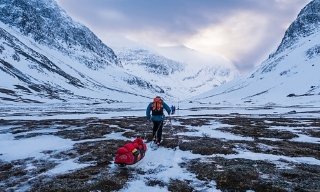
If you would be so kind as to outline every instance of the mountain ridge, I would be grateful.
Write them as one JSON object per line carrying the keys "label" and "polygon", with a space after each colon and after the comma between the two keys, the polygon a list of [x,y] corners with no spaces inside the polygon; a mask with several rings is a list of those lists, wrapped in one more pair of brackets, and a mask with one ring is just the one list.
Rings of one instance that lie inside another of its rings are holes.
{"label": "mountain ridge", "polygon": [[[85,26],[73,20],[53,1],[42,1],[30,0],[26,1],[22,0],[7,0],[2,1],[2,5],[0,12],[1,21],[7,25],[17,28],[23,35],[32,37],[38,43],[60,50],[66,54],[81,62],[87,61],[84,64],[93,69],[98,69],[104,66],[104,64],[112,64],[121,66],[112,49],[107,46]],[[84,56],[82,52],[88,51],[86,50],[90,50],[96,54],[91,57],[92,58],[78,59]],[[66,49],[71,47],[71,44],[73,49]],[[105,59],[102,62],[101,59]]]}

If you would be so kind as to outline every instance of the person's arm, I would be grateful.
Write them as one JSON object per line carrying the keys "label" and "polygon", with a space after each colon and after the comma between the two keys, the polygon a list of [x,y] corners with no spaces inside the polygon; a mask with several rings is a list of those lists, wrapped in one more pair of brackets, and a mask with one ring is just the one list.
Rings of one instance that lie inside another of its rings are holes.
{"label": "person's arm", "polygon": [[150,114],[151,110],[151,104],[150,102],[146,110],[146,116],[147,120],[150,120],[151,116]]}
{"label": "person's arm", "polygon": [[171,114],[171,110],[169,106],[164,102],[163,101],[163,105],[169,116]]}

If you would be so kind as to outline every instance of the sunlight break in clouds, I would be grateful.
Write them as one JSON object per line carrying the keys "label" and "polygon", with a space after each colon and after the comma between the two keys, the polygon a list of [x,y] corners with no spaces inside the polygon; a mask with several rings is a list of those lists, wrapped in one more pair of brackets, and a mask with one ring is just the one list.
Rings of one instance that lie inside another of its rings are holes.
{"label": "sunlight break in clouds", "polygon": [[212,25],[206,28],[201,29],[198,33],[185,42],[185,45],[188,47],[205,53],[212,54],[214,53],[231,60],[236,60],[240,58],[254,50],[262,40],[265,36],[265,33],[268,33],[267,26],[267,19],[263,15],[259,15],[253,12],[239,12],[239,13],[232,15],[228,18],[218,25]]}

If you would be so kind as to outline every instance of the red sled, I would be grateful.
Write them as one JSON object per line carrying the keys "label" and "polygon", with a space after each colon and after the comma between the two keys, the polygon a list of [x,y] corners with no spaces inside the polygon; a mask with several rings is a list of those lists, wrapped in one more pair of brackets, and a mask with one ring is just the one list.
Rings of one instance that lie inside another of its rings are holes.
{"label": "red sled", "polygon": [[132,165],[142,160],[145,155],[147,148],[146,144],[145,144],[141,138],[136,138],[133,142],[125,144],[124,146],[119,148],[115,157],[114,163],[119,165],[120,167],[124,167],[127,165]]}

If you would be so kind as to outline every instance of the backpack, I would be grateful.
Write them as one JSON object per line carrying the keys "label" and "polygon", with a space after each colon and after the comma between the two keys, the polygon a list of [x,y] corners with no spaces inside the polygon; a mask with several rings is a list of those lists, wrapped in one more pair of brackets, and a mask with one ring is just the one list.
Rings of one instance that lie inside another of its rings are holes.
{"label": "backpack", "polygon": [[154,100],[152,104],[152,116],[163,115],[163,108],[162,99],[158,97],[157,97],[155,98],[154,99]]}

